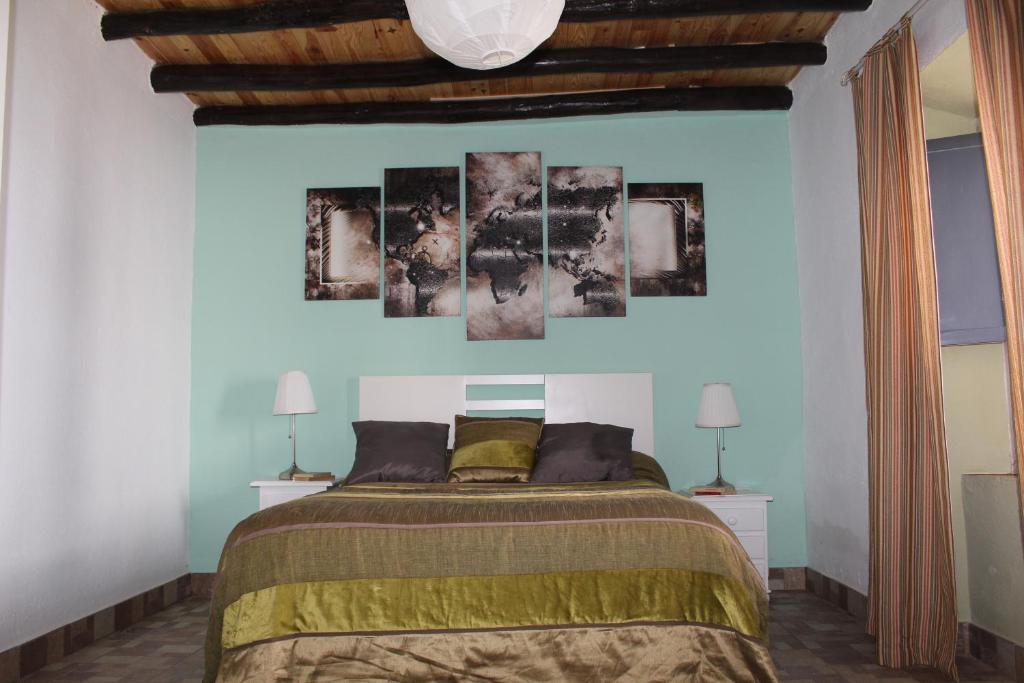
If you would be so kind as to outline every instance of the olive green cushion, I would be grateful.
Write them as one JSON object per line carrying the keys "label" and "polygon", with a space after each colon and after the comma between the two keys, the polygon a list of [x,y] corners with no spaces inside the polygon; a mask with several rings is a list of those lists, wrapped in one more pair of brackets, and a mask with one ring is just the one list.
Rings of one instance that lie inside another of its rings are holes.
{"label": "olive green cushion", "polygon": [[528,483],[534,462],[535,450],[541,434],[544,419],[519,417],[507,418],[482,418],[456,415],[455,442],[448,473],[448,481],[460,483],[472,482],[513,483]]}

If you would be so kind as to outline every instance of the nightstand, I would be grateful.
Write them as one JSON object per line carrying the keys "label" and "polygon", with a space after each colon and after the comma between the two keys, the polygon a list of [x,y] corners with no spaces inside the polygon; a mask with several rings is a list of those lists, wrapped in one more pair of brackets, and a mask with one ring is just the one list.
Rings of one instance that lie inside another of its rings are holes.
{"label": "nightstand", "polygon": [[259,509],[262,510],[268,507],[327,490],[335,483],[331,481],[302,481],[280,480],[268,480],[264,481],[252,481],[249,486],[259,489]]}
{"label": "nightstand", "polygon": [[768,555],[767,510],[767,503],[773,500],[772,496],[751,492],[741,491],[731,495],[691,496],[692,499],[706,506],[720,518],[736,535],[761,575],[767,591],[769,584],[767,559]]}

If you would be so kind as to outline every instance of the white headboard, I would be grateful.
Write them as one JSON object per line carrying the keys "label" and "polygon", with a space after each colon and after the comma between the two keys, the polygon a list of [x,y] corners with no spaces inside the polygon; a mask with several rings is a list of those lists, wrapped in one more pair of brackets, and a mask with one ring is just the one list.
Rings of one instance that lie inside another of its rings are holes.
{"label": "white headboard", "polygon": [[[359,420],[454,422],[454,415],[472,411],[543,410],[546,421],[553,423],[588,421],[634,428],[633,448],[654,456],[654,440],[652,374],[648,373],[604,373],[595,374],[382,376],[365,376],[359,378]],[[543,387],[543,399],[494,399],[472,400],[467,398],[468,387],[480,385],[537,385]],[[454,428],[450,434],[450,444],[454,437]]]}

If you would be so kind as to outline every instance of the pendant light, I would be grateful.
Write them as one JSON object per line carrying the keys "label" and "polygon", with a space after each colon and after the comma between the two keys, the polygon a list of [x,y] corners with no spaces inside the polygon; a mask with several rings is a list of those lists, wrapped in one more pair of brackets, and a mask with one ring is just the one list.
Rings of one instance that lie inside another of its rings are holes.
{"label": "pendant light", "polygon": [[405,0],[414,31],[433,52],[456,65],[470,69],[485,70],[503,67],[515,63],[533,51],[554,32],[564,7],[564,0]]}

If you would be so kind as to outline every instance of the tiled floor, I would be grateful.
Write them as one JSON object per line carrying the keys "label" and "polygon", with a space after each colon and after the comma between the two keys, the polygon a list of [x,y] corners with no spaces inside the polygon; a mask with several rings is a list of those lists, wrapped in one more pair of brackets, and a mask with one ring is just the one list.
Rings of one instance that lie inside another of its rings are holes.
{"label": "tiled floor", "polygon": [[[202,650],[209,602],[194,598],[163,611],[123,632],[116,633],[25,679],[32,682],[125,683],[175,683],[198,682],[202,676]],[[910,683],[917,681],[940,681],[945,679],[929,672],[901,672],[884,669],[873,663],[873,644],[851,617],[810,593],[777,592],[772,595],[771,624],[772,650],[782,679],[793,683],[866,682]],[[962,681],[1009,681],[977,660],[963,659],[959,662]]]}
{"label": "tiled floor", "polygon": [[200,683],[203,675],[203,647],[209,612],[209,600],[191,598],[172,606],[126,629],[106,637],[24,679],[33,682],[52,681],[85,683]]}
{"label": "tiled floor", "polygon": [[[810,593],[775,591],[771,599],[770,628],[771,648],[781,679],[793,683],[861,682],[882,681],[889,683],[906,683],[948,680],[933,672],[925,670],[909,672],[886,669],[875,664],[875,649],[873,640],[863,633],[862,627],[844,612]],[[975,659],[958,658],[960,681],[987,681],[1008,683],[1010,679],[1003,677],[991,667]]]}

